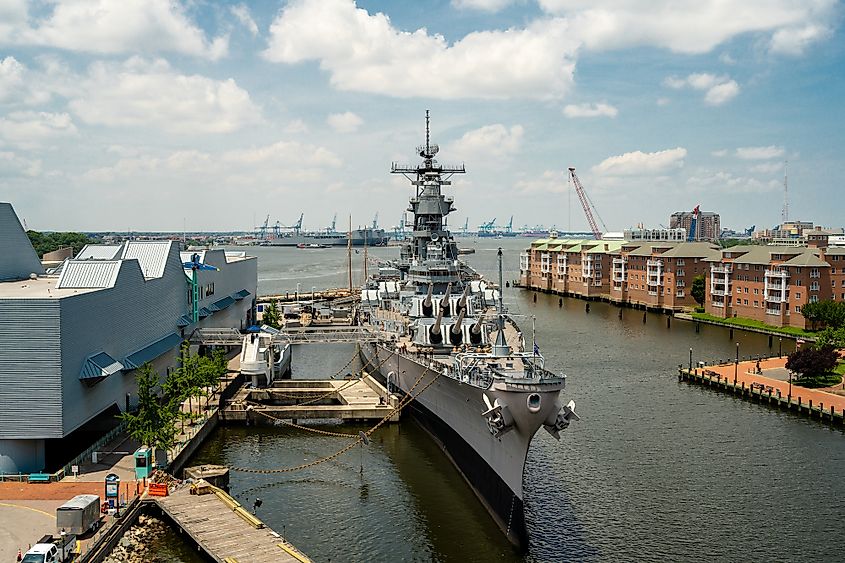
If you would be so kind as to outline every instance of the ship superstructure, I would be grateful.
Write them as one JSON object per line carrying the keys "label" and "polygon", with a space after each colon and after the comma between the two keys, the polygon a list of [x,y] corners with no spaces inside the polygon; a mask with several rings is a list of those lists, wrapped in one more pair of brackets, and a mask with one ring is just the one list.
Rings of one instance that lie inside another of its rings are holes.
{"label": "ship superstructure", "polygon": [[380,265],[379,274],[366,282],[361,295],[361,314],[363,321],[393,335],[389,341],[361,345],[368,367],[393,391],[414,397],[410,407],[414,415],[442,447],[512,543],[525,549],[528,542],[523,509],[523,469],[530,441],[541,426],[556,437],[576,417],[573,401],[562,407],[560,397],[566,376],[553,374],[544,367],[544,359],[535,346],[527,352],[524,337],[515,320],[506,313],[501,293],[501,249],[499,285],[489,282],[458,258],[458,248],[446,226],[445,217],[455,209],[452,199],[441,192],[455,174],[465,174],[464,166],[443,166],[435,158],[440,148],[430,141],[429,115],[426,111],[426,141],[416,150],[423,161],[415,167],[393,164],[390,172],[407,176],[415,190],[408,209],[413,215],[412,231],[401,248],[399,259]]}

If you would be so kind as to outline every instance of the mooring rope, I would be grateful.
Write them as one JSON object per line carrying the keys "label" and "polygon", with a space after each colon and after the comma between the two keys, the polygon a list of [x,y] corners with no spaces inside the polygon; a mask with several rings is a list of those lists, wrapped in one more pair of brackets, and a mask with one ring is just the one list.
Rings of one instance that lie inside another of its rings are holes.
{"label": "mooring rope", "polygon": [[404,407],[423,393],[443,374],[439,371],[434,371],[434,377],[415,395],[412,394],[415,389],[429,372],[431,368],[427,367],[425,369],[396,407],[369,430],[358,435],[356,440],[331,455],[318,459],[308,463],[286,468],[262,469],[230,466],[229,469],[233,471],[261,474],[276,474],[292,472],[306,469],[335,459],[347,452],[363,441],[364,437],[368,437],[397,413],[401,412]]}

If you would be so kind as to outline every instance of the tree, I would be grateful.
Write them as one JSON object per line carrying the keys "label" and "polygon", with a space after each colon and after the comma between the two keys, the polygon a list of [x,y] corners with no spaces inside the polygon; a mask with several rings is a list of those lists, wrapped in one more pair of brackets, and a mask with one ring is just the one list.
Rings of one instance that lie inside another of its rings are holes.
{"label": "tree", "polygon": [[807,379],[809,380],[824,376],[833,370],[836,366],[838,362],[838,355],[834,347],[830,345],[826,345],[821,347],[810,347],[799,349],[789,355],[786,365],[787,369],[799,374],[799,379]]}
{"label": "tree", "polygon": [[835,328],[828,327],[819,332],[817,336],[816,347],[831,346],[835,348],[845,348],[845,327]]}
{"label": "tree", "polygon": [[805,303],[801,308],[801,312],[805,319],[811,323],[811,326],[823,325],[827,327],[838,328],[845,327],[845,302],[826,300],[825,301],[811,302]]}
{"label": "tree", "polygon": [[699,305],[699,306],[703,306],[705,299],[705,279],[704,275],[699,275],[694,277],[692,281],[691,294],[693,298]]}
{"label": "tree", "polygon": [[268,305],[264,308],[262,320],[263,323],[274,328],[281,328],[280,316],[279,312],[278,307],[275,300]]}
{"label": "tree", "polygon": [[69,246],[73,248],[73,254],[75,255],[87,244],[97,242],[83,233],[69,232],[62,232],[44,233],[30,230],[27,234],[35,250],[39,257],[43,257],[45,253],[54,251],[60,248]]}
{"label": "tree", "polygon": [[136,412],[123,412],[118,417],[127,424],[127,433],[141,444],[164,450],[171,448],[175,443],[176,434],[174,413],[168,404],[162,401],[156,392],[160,379],[159,375],[148,362],[136,371],[136,379],[138,386],[138,392],[139,404]]}

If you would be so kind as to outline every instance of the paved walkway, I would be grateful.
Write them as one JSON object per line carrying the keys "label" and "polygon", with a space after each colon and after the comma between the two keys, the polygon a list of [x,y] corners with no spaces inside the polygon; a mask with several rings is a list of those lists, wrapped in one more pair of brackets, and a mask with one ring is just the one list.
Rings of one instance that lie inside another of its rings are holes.
{"label": "paved walkway", "polygon": [[[784,398],[789,394],[789,382],[782,379],[787,357],[764,359],[760,361],[761,374],[754,373],[757,364],[756,360],[739,362],[737,371],[737,385],[744,383],[747,388],[753,383],[758,383],[772,387],[774,396],[779,389]],[[822,403],[827,411],[832,406],[840,413],[845,407],[845,396],[831,393],[817,389],[810,389],[793,385],[791,394],[794,401],[801,397],[802,405],[812,400],[814,407]],[[721,379],[727,377],[729,381],[733,382],[735,370],[734,363],[706,367],[703,369],[718,372]]]}

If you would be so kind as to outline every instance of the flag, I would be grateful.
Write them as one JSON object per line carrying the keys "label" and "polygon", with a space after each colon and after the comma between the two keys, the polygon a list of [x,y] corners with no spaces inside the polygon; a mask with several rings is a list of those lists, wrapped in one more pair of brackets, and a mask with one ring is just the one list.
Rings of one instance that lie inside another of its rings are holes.
{"label": "flag", "polygon": [[540,350],[536,342],[535,342],[533,346],[533,354],[536,355],[540,355]]}

